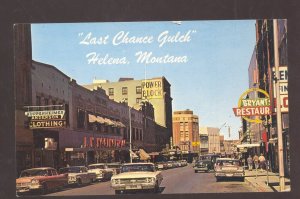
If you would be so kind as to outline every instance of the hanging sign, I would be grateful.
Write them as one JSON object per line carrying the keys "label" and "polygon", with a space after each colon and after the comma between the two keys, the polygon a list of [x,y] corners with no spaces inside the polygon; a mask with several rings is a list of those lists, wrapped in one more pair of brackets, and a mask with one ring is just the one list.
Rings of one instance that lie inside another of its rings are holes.
{"label": "hanging sign", "polygon": [[29,127],[30,129],[49,128],[61,128],[65,127],[66,123],[65,114],[65,110],[45,110],[41,111],[29,111],[25,112],[25,117],[26,115],[29,119]]}
{"label": "hanging sign", "polygon": [[[272,112],[269,95],[267,92],[261,89],[257,88],[251,88],[244,92],[240,97],[238,103],[238,107],[233,109],[235,116],[244,118],[244,119],[249,122],[260,123],[264,122],[258,117],[255,117],[255,119],[250,118],[253,116],[263,116],[270,115],[273,113]],[[244,98],[248,95],[249,97],[249,93],[253,93],[251,92],[257,92],[261,93],[266,97],[264,98],[260,98],[246,99]]]}

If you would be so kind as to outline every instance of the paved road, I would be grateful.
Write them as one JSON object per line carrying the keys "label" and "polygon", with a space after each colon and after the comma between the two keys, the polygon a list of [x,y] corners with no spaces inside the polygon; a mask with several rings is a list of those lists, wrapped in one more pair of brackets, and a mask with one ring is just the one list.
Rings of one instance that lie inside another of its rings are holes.
{"label": "paved road", "polygon": [[[254,192],[255,190],[247,185],[245,182],[235,181],[226,181],[216,182],[215,178],[213,173],[194,173],[193,167],[189,166],[181,168],[177,168],[164,171],[163,172],[164,179],[160,187],[159,194],[188,193],[214,193],[237,192]],[[78,196],[83,195],[114,195],[114,190],[110,186],[110,182],[108,181],[106,182],[99,182],[89,185],[77,188],[67,188],[62,191],[49,194],[47,195],[56,196],[70,196],[74,195]]]}

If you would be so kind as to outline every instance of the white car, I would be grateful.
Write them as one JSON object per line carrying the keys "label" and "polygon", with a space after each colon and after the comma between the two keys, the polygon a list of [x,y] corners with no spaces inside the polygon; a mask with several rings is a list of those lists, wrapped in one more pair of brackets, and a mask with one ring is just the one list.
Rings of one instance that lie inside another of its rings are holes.
{"label": "white car", "polygon": [[159,188],[160,185],[163,179],[163,177],[161,173],[161,171],[157,171],[154,164],[152,163],[126,163],[128,164],[123,164],[121,168],[121,173],[113,176],[111,180],[111,187],[116,190],[115,191],[116,194],[120,194],[126,191],[130,191],[149,190],[153,192],[158,192]]}
{"label": "white car", "polygon": [[72,166],[68,167],[60,168],[59,171],[60,174],[68,174],[68,184],[71,185],[75,184],[75,185],[79,186],[83,184],[87,184],[91,183],[96,180],[96,174],[94,173],[88,173],[88,169],[84,166]]}
{"label": "white car", "polygon": [[108,169],[111,169],[113,171],[113,175],[119,174],[120,173],[121,163],[117,162],[113,162],[115,163],[108,163],[106,164]]}
{"label": "white car", "polygon": [[108,168],[106,164],[107,163],[98,163],[94,164],[88,165],[88,172],[91,173],[95,173],[96,175],[96,180],[100,180],[99,181],[103,180],[107,180],[111,179],[111,178],[113,175],[113,170]]}
{"label": "white car", "polygon": [[220,179],[231,178],[236,178],[241,180],[244,181],[245,173],[243,166],[241,164],[240,160],[236,159],[226,158],[218,158],[216,161],[215,169],[215,173],[216,181],[219,181]]}

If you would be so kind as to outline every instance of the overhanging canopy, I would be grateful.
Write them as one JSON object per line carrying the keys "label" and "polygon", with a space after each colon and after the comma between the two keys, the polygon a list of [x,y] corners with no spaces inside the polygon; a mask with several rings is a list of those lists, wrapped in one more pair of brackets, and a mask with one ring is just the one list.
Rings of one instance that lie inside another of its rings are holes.
{"label": "overhanging canopy", "polygon": [[137,159],[138,157],[131,149],[130,151],[130,155],[133,159]]}
{"label": "overhanging canopy", "polygon": [[243,144],[237,145],[237,148],[247,148],[258,147],[261,145],[257,143],[252,143],[254,144]]}
{"label": "overhanging canopy", "polygon": [[140,149],[139,152],[140,156],[140,160],[146,160],[151,159],[150,155],[147,153],[142,149]]}

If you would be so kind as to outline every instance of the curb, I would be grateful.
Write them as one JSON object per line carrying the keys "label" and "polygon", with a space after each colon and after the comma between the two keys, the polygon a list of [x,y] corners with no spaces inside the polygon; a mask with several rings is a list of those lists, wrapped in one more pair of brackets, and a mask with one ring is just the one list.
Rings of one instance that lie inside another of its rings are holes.
{"label": "curb", "polygon": [[260,186],[258,183],[254,182],[253,182],[246,177],[245,180],[246,183],[255,189],[259,192],[274,192],[271,188],[267,187],[267,188]]}

